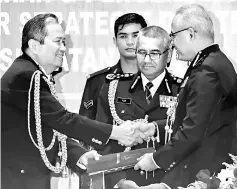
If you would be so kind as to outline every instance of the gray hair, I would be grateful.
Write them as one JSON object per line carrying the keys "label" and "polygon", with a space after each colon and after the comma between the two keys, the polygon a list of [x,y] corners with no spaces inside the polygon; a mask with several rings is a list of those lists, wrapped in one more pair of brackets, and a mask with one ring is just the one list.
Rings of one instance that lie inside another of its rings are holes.
{"label": "gray hair", "polygon": [[206,9],[202,6],[198,4],[188,4],[180,7],[176,12],[175,17],[179,16],[181,18],[180,21],[182,21],[178,24],[181,24],[184,28],[191,27],[198,32],[201,36],[210,38],[214,39],[214,31],[213,22],[210,15]]}
{"label": "gray hair", "polygon": [[162,28],[158,26],[151,26],[144,28],[139,31],[139,34],[137,40],[137,48],[139,44],[139,40],[141,36],[147,37],[150,38],[155,38],[160,40],[164,47],[165,48],[167,49],[170,48],[171,40],[168,33],[167,32],[167,31]]}

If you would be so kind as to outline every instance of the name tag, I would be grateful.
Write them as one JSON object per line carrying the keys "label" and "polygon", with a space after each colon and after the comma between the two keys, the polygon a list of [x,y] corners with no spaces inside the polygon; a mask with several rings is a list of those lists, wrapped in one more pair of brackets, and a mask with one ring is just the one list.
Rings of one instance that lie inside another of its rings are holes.
{"label": "name tag", "polygon": [[172,96],[160,95],[159,94],[160,103],[160,107],[170,108],[168,107],[173,106],[174,103],[177,103],[177,97]]}
{"label": "name tag", "polygon": [[133,99],[129,98],[117,97],[117,98],[116,102],[119,103],[127,104],[131,104],[132,100]]}

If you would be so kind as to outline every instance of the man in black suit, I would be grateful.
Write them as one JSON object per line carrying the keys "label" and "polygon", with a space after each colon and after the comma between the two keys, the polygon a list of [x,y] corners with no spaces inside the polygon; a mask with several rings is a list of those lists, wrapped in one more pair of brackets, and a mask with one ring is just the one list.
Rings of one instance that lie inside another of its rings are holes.
{"label": "man in black suit", "polygon": [[[161,146],[165,144],[165,129],[167,114],[167,110],[170,104],[176,97],[178,86],[165,68],[171,57],[170,42],[170,38],[167,32],[163,29],[157,26],[150,26],[140,30],[137,40],[136,49],[136,58],[139,71],[135,76],[126,77],[126,74],[107,74],[106,81],[101,88],[97,101],[96,120],[107,123],[120,125],[123,121],[130,120],[134,121],[142,119],[155,127],[157,126],[159,130],[158,139],[154,138],[154,147],[158,150]],[[163,179],[164,173],[155,170],[155,177],[153,177],[153,173],[149,173],[147,176],[141,175],[139,171],[135,171],[130,169],[118,174],[107,177],[107,188],[111,188],[118,183],[118,187],[122,189],[136,187],[150,183],[156,183],[158,178]],[[104,150],[98,152],[102,154],[116,153],[124,151],[125,147],[120,146],[112,141],[109,141]],[[147,143],[139,144],[130,150],[149,147],[153,147],[153,141],[151,140]],[[154,85],[147,89],[149,84]],[[122,71],[118,69],[119,73]]]}
{"label": "man in black suit", "polygon": [[185,5],[178,9],[172,22],[172,31],[170,35],[172,38],[173,44],[177,51],[177,58],[184,61],[191,61],[189,67],[181,84],[173,129],[175,133],[169,143],[165,145],[153,154],[146,154],[138,163],[134,168],[149,171],[157,169],[162,172],[166,172],[165,176],[161,183],[143,187],[145,189],[177,188],[179,186],[186,186],[195,180],[195,176],[200,169],[208,169],[212,174],[217,173],[221,169],[222,163],[229,159],[228,154],[231,150],[233,137],[235,134],[236,110],[237,104],[237,76],[232,64],[222,51],[220,50],[218,45],[214,43],[214,32],[212,20],[207,11],[201,6],[196,4]]}
{"label": "man in black suit", "polygon": [[[82,162],[85,166],[88,158],[99,156],[94,152],[90,152],[83,156],[86,151],[80,147],[77,143],[66,137],[68,136],[82,141],[99,149],[103,147],[110,139],[114,139],[125,145],[131,145],[138,140],[142,139],[135,127],[131,127],[129,122],[125,123],[120,127],[114,126],[104,123],[98,122],[76,114],[67,111],[58,101],[51,75],[56,69],[62,66],[62,60],[66,50],[65,43],[65,34],[55,15],[51,14],[40,14],[29,20],[24,26],[22,36],[22,49],[23,55],[17,58],[6,72],[1,79],[1,121],[2,167],[2,188],[7,189],[18,188],[23,189],[49,189],[50,170],[57,173],[61,172],[67,164],[71,167],[81,166]],[[55,166],[55,160],[57,156],[57,151],[62,163],[58,166]],[[142,131],[147,131],[152,128],[136,125]],[[66,142],[69,142],[68,147]]]}

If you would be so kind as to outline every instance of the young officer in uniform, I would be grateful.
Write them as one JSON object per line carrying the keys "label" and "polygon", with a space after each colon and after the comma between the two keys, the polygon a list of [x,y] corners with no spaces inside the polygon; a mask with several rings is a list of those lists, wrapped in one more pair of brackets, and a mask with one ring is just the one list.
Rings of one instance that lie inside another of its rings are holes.
{"label": "young officer in uniform", "polygon": [[116,73],[120,74],[127,73],[137,73],[136,57],[135,50],[135,44],[138,33],[140,29],[147,26],[145,19],[141,15],[134,13],[127,13],[118,18],[115,22],[114,29],[114,39],[113,37],[114,42],[117,47],[120,54],[120,59],[115,66],[106,68],[92,74],[91,74],[87,80],[83,95],[79,112],[82,115],[86,116],[91,119],[95,119],[96,114],[97,110],[97,99],[101,89],[106,80],[106,75],[110,73]]}
{"label": "young officer in uniform", "polygon": [[[167,32],[163,29],[157,26],[151,26],[140,30],[137,40],[136,48],[137,64],[139,72],[133,76],[126,78],[126,75],[108,74],[106,77],[107,81],[103,85],[98,98],[97,107],[96,120],[107,123],[120,124],[127,120],[146,122],[148,124],[153,124],[157,129],[156,137],[151,138],[150,142],[145,142],[134,147],[130,150],[141,148],[152,147],[158,149],[168,141],[169,137],[168,130],[164,131],[167,124],[167,111],[172,102],[175,102],[177,93],[178,85],[170,75],[165,68],[171,57],[170,42],[170,38]],[[116,175],[116,177],[111,175],[110,180],[107,179],[107,184],[113,186],[117,183],[120,188],[126,188],[144,185],[151,183],[156,183],[158,180],[163,178],[164,172],[157,171],[144,174],[142,174],[138,171],[134,171],[133,169],[130,169]],[[105,150],[98,152],[101,154],[115,153],[125,151],[125,147],[119,145],[112,141],[106,145]]]}

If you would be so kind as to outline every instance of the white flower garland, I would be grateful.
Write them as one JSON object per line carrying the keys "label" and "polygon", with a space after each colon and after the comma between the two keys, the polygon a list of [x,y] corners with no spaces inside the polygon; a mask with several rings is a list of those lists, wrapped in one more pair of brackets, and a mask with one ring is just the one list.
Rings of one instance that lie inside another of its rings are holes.
{"label": "white flower garland", "polygon": [[[28,94],[28,131],[31,139],[34,145],[38,148],[42,158],[47,168],[56,173],[60,173],[66,166],[67,158],[67,146],[66,142],[67,136],[58,132],[59,131],[53,130],[53,136],[52,140],[50,144],[47,148],[44,147],[42,133],[41,117],[40,106],[40,76],[42,73],[38,70],[33,73],[33,74],[31,78],[30,86]],[[61,143],[61,150],[58,155],[61,156],[61,161],[60,165],[53,166],[49,161],[46,154],[46,151],[49,151],[53,146],[55,142],[56,137],[58,138],[59,144],[60,145]],[[30,125],[30,113],[31,93],[32,87],[34,79],[35,77],[35,81],[34,86],[35,84],[34,92],[34,104],[35,120],[36,128],[37,140],[38,144],[35,142],[31,134]],[[49,81],[46,77],[43,76],[43,78],[46,82],[48,85],[50,89],[50,91],[54,98],[58,99],[55,88],[53,83]]]}
{"label": "white flower garland", "polygon": [[[233,164],[222,163],[226,166],[226,168],[221,170],[220,173],[218,173],[216,177],[219,179],[220,179],[220,184],[218,188],[214,188],[213,186],[213,189],[237,189],[237,178],[235,174],[234,176],[234,171],[236,175],[237,169],[237,156],[236,156],[229,154],[232,160],[233,160]],[[210,189],[207,184],[201,181],[195,181],[195,182],[188,185],[189,186],[185,188],[181,187],[178,187],[178,189]]]}

